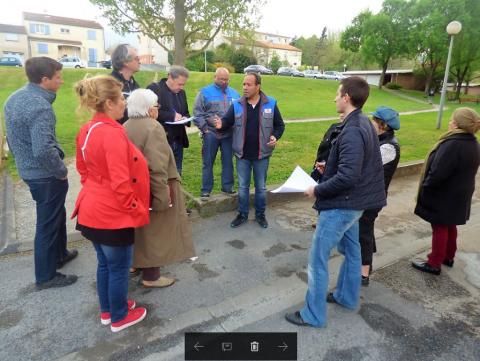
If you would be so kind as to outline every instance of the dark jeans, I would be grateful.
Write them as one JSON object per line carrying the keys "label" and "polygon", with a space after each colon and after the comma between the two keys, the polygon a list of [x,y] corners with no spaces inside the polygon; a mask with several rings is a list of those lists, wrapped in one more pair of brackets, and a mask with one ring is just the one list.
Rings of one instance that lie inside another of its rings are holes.
{"label": "dark jeans", "polygon": [[68,180],[60,180],[53,177],[30,180],[24,180],[29,187],[33,199],[36,203],[36,227],[34,243],[34,255],[36,283],[39,284],[49,281],[55,276],[57,263],[60,262],[67,253],[66,246],[67,235],[66,234],[66,218],[65,201],[68,190]]}
{"label": "dark jeans", "polygon": [[255,187],[255,194],[254,203],[256,216],[265,214],[266,205],[266,181],[269,162],[269,157],[259,160],[241,159],[237,157],[236,162],[238,181],[238,212],[243,215],[248,216],[249,210],[249,193],[252,169]]}
{"label": "dark jeans", "polygon": [[232,191],[234,182],[233,175],[233,166],[232,137],[230,137],[219,139],[213,132],[208,132],[203,135],[202,157],[203,161],[202,176],[202,193],[211,193],[214,185],[213,167],[219,148],[221,149],[221,155],[222,171],[221,176],[222,190],[227,191]]}
{"label": "dark jeans", "polygon": [[361,249],[362,265],[366,266],[368,265],[372,265],[373,255],[376,251],[376,244],[374,232],[374,227],[375,221],[381,209],[373,209],[369,210],[365,210],[359,220],[359,238]]}
{"label": "dark jeans", "polygon": [[97,290],[99,298],[101,312],[110,312],[112,322],[116,322],[120,321],[126,317],[128,312],[127,297],[128,290],[129,270],[131,264],[133,245],[113,247],[97,243],[93,243],[95,249],[97,253],[98,266],[97,269]]}
{"label": "dark jeans", "polygon": [[175,142],[170,143],[170,146],[173,152],[176,164],[176,166],[177,170],[180,175],[182,174],[183,152],[184,148],[183,149],[183,144],[180,144],[180,143],[173,141]]}

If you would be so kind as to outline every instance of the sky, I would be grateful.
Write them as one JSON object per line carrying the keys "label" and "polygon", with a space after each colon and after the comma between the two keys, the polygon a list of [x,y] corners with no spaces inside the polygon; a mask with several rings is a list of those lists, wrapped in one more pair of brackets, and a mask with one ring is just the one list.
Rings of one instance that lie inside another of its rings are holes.
{"label": "sky", "polygon": [[[367,8],[375,12],[379,11],[384,0],[266,0],[266,4],[262,8],[261,12],[262,16],[259,27],[260,31],[289,36],[302,36],[320,35],[324,26],[330,31],[338,31],[344,29],[357,14]],[[87,0],[14,0],[8,2],[7,6],[3,5],[0,14],[0,23],[5,24],[22,25],[22,11],[44,13],[60,16],[99,21],[106,29],[107,46],[122,39],[108,29],[108,21],[102,17],[98,9]],[[134,36],[126,38],[133,41]]]}

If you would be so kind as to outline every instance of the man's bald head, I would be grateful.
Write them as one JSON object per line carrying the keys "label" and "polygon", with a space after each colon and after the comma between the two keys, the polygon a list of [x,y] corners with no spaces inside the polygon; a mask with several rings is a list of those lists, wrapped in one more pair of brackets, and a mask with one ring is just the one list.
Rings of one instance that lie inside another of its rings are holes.
{"label": "man's bald head", "polygon": [[229,70],[223,67],[221,67],[216,69],[214,80],[215,84],[224,90],[228,87],[229,79]]}

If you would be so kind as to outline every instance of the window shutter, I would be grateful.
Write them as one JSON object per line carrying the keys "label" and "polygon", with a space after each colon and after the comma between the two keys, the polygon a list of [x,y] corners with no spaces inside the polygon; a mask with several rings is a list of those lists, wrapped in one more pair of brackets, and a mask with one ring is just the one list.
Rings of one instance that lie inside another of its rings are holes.
{"label": "window shutter", "polygon": [[31,33],[35,33],[35,24],[31,23],[29,25],[29,29]]}
{"label": "window shutter", "polygon": [[45,35],[50,35],[50,29],[49,25],[45,25]]}

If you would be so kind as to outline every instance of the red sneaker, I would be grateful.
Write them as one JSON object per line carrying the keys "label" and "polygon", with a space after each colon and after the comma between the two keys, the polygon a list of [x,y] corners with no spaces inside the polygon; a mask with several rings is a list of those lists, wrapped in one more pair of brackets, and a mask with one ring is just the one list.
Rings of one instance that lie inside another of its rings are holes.
{"label": "red sneaker", "polygon": [[[101,324],[104,325],[108,325],[111,323],[111,319],[110,312],[102,312],[101,315],[100,320],[101,318]],[[136,306],[136,304],[134,300],[127,300],[128,310],[133,310]]]}
{"label": "red sneaker", "polygon": [[111,327],[111,331],[114,332],[118,332],[122,330],[138,323],[142,321],[145,317],[147,313],[146,309],[142,307],[140,307],[129,311],[128,312],[127,316],[122,320],[117,322],[112,322]]}

